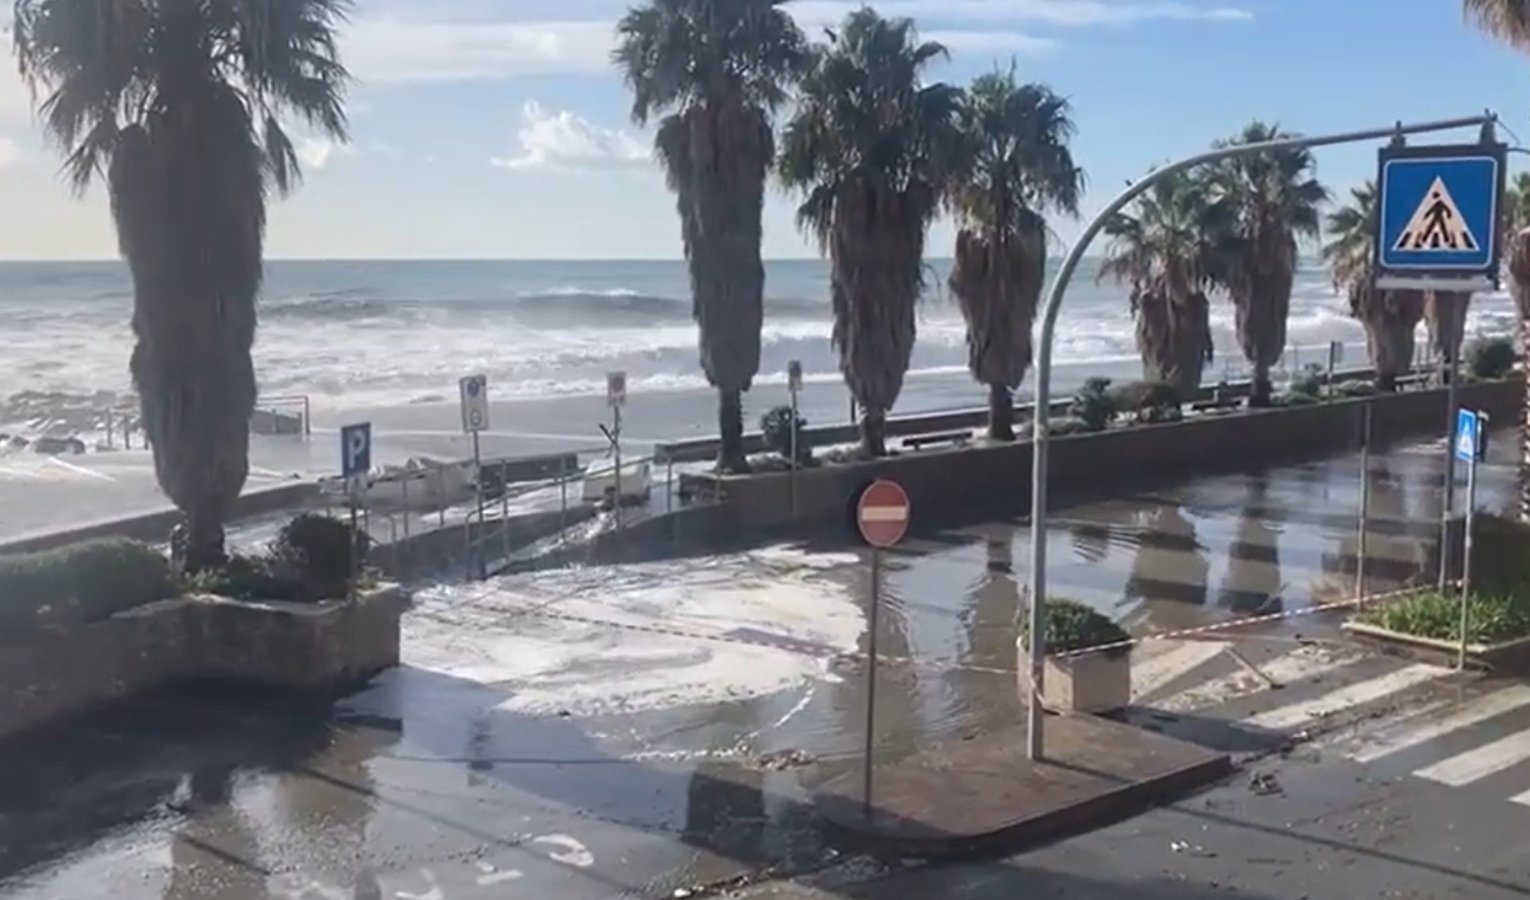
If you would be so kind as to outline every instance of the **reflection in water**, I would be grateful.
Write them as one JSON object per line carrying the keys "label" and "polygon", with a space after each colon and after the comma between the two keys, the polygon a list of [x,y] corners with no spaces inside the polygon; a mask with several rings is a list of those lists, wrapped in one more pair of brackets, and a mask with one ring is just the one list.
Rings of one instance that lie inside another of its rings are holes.
{"label": "reflection in water", "polygon": [[1241,615],[1263,615],[1281,612],[1284,604],[1279,549],[1279,534],[1263,517],[1269,490],[1269,475],[1255,476],[1250,486],[1250,494],[1237,525],[1235,540],[1229,548],[1228,569],[1217,602]]}
{"label": "reflection in water", "polygon": [[[1407,486],[1409,478],[1406,468],[1398,471],[1384,459],[1372,465],[1369,475],[1370,507],[1367,523],[1366,566],[1366,592],[1384,591],[1416,582],[1434,567],[1429,562],[1437,541],[1428,536],[1440,506],[1429,499],[1438,491],[1427,491],[1420,510],[1410,514],[1411,499]],[[1336,553],[1324,557],[1324,569],[1341,582],[1341,591],[1353,591],[1359,551],[1359,516],[1356,508],[1354,528],[1335,542]]]}
{"label": "reflection in water", "polygon": [[263,900],[269,896],[266,886],[266,872],[259,866],[260,853],[258,840],[248,821],[231,803],[235,768],[229,764],[195,770],[189,777],[188,818],[172,839],[170,850],[172,869],[162,895],[165,900]]}
{"label": "reflection in water", "polygon": [[1111,546],[1111,534],[1109,526],[1088,522],[1074,522],[1069,525],[1069,530],[1075,552],[1079,559],[1086,563],[1097,564],[1105,562],[1109,557]]}
{"label": "reflection in water", "polygon": [[1207,601],[1210,564],[1197,538],[1194,526],[1177,505],[1159,504],[1136,515],[1140,539],[1131,571],[1124,588],[1124,602],[1138,601],[1139,605],[1128,618],[1135,629],[1153,632],[1202,624],[1197,614]]}
{"label": "reflection in water", "polygon": [[761,773],[740,771],[737,767],[710,761],[701,765],[691,774],[687,788],[687,801],[683,838],[689,844],[711,850],[735,859],[754,862],[765,859],[767,850],[765,844],[767,813]]}

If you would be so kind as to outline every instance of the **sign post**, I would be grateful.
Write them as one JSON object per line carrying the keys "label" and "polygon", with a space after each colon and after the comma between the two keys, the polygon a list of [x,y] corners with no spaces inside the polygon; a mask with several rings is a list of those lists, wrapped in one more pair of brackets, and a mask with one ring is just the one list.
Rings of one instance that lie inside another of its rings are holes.
{"label": "sign post", "polygon": [[[483,482],[479,433],[488,427],[489,413],[486,375],[476,375],[462,378],[459,383],[459,388],[464,432],[471,436],[472,443],[476,504],[479,527],[478,558],[480,579],[487,578],[487,569],[483,546],[483,541],[486,531]],[[467,540],[473,542],[471,523],[466,530]]]}
{"label": "sign post", "polygon": [[1343,359],[1344,345],[1338,341],[1331,341],[1329,347],[1327,371],[1327,395],[1331,400],[1334,395],[1334,387],[1335,373],[1337,366]]}
{"label": "sign post", "polygon": [[1467,464],[1467,506],[1464,524],[1463,555],[1460,600],[1460,623],[1458,667],[1464,671],[1468,646],[1469,602],[1471,583],[1471,573],[1476,494],[1477,468],[1485,450],[1485,434],[1488,416],[1484,413],[1462,408],[1458,414],[1452,450],[1454,456]]}
{"label": "sign post", "polygon": [[789,495],[789,520],[795,523],[797,503],[797,473],[799,462],[798,434],[799,430],[799,396],[802,385],[802,370],[801,361],[791,360],[788,364],[788,386],[790,394],[791,415],[789,452],[790,456]]}
{"label": "sign post", "polygon": [[622,410],[627,398],[627,381],[625,372],[617,371],[608,374],[607,385],[608,404],[612,410],[613,424],[610,436],[615,461],[614,480],[615,495],[613,499],[613,516],[619,535],[622,525],[623,484],[621,436],[622,424]]}
{"label": "sign post", "polygon": [[910,520],[909,498],[903,488],[895,482],[878,479],[863,491],[857,506],[857,525],[863,538],[871,548],[870,603],[868,629],[868,669],[863,790],[863,814],[868,822],[872,816],[872,793],[878,648],[878,628],[881,580],[881,550],[897,545],[906,534]]}
{"label": "sign post", "polygon": [[1360,434],[1361,453],[1360,458],[1360,504],[1358,530],[1356,572],[1356,600],[1363,603],[1365,598],[1366,576],[1366,565],[1368,553],[1368,521],[1370,513],[1371,483],[1370,448],[1373,424],[1373,402],[1367,401],[1362,408]]}
{"label": "sign post", "polygon": [[347,595],[349,600],[354,601],[357,581],[359,576],[358,529],[358,504],[365,502],[368,476],[372,463],[372,445],[371,422],[344,426],[341,430],[341,471],[347,487],[350,524],[349,538],[350,572]]}

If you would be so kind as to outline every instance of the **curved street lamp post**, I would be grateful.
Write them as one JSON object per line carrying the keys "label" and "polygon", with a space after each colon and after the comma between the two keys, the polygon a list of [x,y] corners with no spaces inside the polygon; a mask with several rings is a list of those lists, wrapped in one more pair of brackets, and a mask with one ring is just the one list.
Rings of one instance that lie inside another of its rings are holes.
{"label": "curved street lamp post", "polygon": [[1046,595],[1046,564],[1048,440],[1053,335],[1061,301],[1086,249],[1102,230],[1107,222],[1147,189],[1164,177],[1204,164],[1241,156],[1286,149],[1311,148],[1386,139],[1407,135],[1494,125],[1498,118],[1490,112],[1477,116],[1413,124],[1398,123],[1388,127],[1315,137],[1301,137],[1221,147],[1162,166],[1128,187],[1089,222],[1067,255],[1049,289],[1038,338],[1033,425],[1033,447],[1029,653],[1030,689],[1028,735],[1028,757],[1035,761],[1042,757],[1044,715],[1040,703],[1046,650],[1043,611]]}

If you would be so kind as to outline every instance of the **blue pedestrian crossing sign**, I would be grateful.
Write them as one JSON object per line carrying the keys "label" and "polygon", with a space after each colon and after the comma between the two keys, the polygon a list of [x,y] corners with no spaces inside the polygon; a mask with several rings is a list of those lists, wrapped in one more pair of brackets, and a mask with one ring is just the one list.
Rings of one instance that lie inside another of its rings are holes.
{"label": "blue pedestrian crossing sign", "polygon": [[1472,410],[1462,408],[1458,413],[1454,441],[1454,453],[1457,459],[1466,462],[1480,461],[1484,446],[1482,435],[1482,422],[1484,417]]}
{"label": "blue pedestrian crossing sign", "polygon": [[361,423],[342,427],[341,433],[342,477],[351,478],[367,474],[371,468],[371,423]]}
{"label": "blue pedestrian crossing sign", "polygon": [[1498,143],[1423,147],[1390,147],[1381,151],[1378,185],[1378,228],[1376,254],[1378,275],[1455,279],[1486,276],[1496,281],[1498,269],[1500,200],[1505,186],[1505,150]]}

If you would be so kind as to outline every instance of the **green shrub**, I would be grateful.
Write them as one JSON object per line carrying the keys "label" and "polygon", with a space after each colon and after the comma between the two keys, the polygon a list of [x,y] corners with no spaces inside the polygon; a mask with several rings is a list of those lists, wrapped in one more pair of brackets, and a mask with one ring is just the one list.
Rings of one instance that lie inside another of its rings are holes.
{"label": "green shrub", "polygon": [[1059,437],[1063,436],[1092,433],[1101,429],[1091,428],[1081,420],[1071,417],[1049,419],[1047,428],[1050,435]]}
{"label": "green shrub", "polygon": [[1136,381],[1110,389],[1109,394],[1113,410],[1118,413],[1131,413],[1138,424],[1148,424],[1180,421],[1182,417],[1182,401],[1177,390],[1169,383],[1153,381]]}
{"label": "green shrub", "polygon": [[760,424],[766,444],[784,460],[790,462],[792,450],[792,435],[794,424],[796,429],[797,459],[799,464],[806,463],[812,459],[812,447],[805,432],[808,422],[798,414],[795,418],[791,407],[783,405],[772,408],[762,416]]}
{"label": "green shrub", "polygon": [[303,599],[314,600],[343,598],[347,595],[350,578],[364,566],[369,547],[367,534],[353,530],[349,524],[323,514],[305,513],[297,516],[282,529],[272,547],[272,570],[282,580],[295,582],[302,586]]}
{"label": "green shrub", "polygon": [[1517,354],[1513,341],[1508,338],[1499,337],[1478,339],[1467,349],[1466,358],[1470,375],[1480,380],[1496,380],[1504,378],[1513,370]]}
{"label": "green shrub", "polygon": [[[1106,652],[1113,655],[1128,652],[1130,647],[1124,644],[1131,637],[1117,623],[1088,605],[1069,598],[1053,597],[1047,600],[1043,610],[1046,636],[1046,651],[1050,654],[1068,653],[1104,645],[1123,644]],[[1021,623],[1021,638],[1024,645],[1029,646],[1029,617]]]}
{"label": "green shrub", "polygon": [[1118,411],[1110,392],[1111,379],[1091,376],[1076,393],[1069,411],[1069,416],[1081,422],[1087,431],[1101,431],[1107,427]]}
{"label": "green shrub", "polygon": [[[1455,642],[1460,640],[1461,601],[1459,596],[1445,596],[1433,591],[1391,601],[1363,613],[1358,617],[1361,622],[1418,637]],[[1522,594],[1478,593],[1474,592],[1467,604],[1467,638],[1470,643],[1492,644],[1530,636],[1530,598]]]}
{"label": "green shrub", "polygon": [[1309,364],[1300,375],[1293,378],[1287,390],[1288,395],[1308,397],[1314,400],[1321,398],[1323,389],[1324,371],[1321,366],[1314,364]]}
{"label": "green shrub", "polygon": [[186,587],[190,592],[212,594],[237,600],[252,601],[265,600],[302,602],[310,599],[304,585],[291,572],[271,558],[234,555],[220,568],[206,570],[186,577]]}
{"label": "green shrub", "polygon": [[1352,380],[1344,382],[1335,385],[1335,392],[1338,396],[1348,398],[1360,398],[1378,395],[1378,390],[1373,382],[1360,380]]}
{"label": "green shrub", "polygon": [[166,557],[148,545],[119,538],[82,543],[40,553],[0,556],[0,634],[28,633],[43,625],[74,624],[99,621],[122,611],[176,595],[178,587]]}

